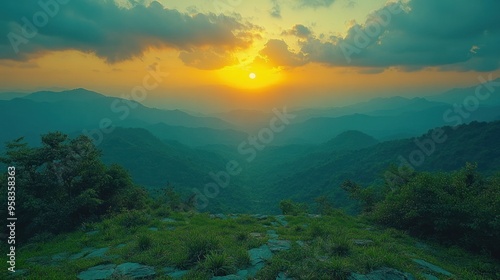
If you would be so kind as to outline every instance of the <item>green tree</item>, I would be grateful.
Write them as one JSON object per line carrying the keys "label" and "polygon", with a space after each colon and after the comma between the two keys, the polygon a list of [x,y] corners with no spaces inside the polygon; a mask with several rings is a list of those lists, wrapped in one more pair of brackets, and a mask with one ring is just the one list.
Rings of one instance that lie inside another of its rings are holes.
{"label": "green tree", "polygon": [[123,208],[130,209],[143,206],[146,197],[144,192],[137,187],[133,185],[129,175],[121,168],[117,166],[105,167],[100,158],[100,153],[89,138],[82,136],[70,140],[67,135],[57,132],[41,135],[41,147],[30,147],[20,138],[7,144],[5,156],[0,159],[5,164],[16,167],[16,206],[20,238],[27,238],[42,232],[56,233],[72,229],[86,221],[98,218],[102,214],[112,211],[117,211]]}

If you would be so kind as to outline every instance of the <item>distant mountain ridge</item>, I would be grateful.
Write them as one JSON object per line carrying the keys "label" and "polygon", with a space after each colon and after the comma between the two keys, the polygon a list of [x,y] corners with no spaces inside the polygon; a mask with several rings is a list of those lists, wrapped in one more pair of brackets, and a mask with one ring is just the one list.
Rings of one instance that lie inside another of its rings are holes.
{"label": "distant mountain ridge", "polygon": [[344,131],[323,145],[326,148],[332,151],[339,151],[343,150],[345,151],[358,150],[369,147],[375,145],[379,143],[379,141],[367,134],[358,131],[352,130]]}

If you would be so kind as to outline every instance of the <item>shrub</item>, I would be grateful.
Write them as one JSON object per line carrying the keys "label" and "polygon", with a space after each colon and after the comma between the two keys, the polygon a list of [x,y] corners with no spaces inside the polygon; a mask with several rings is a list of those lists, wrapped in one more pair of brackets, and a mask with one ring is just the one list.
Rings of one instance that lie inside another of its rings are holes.
{"label": "shrub", "polygon": [[307,211],[307,205],[303,203],[298,203],[293,201],[289,199],[285,200],[282,200],[279,205],[279,206],[281,210],[284,215],[294,215],[294,216],[308,212]]}
{"label": "shrub", "polygon": [[212,251],[206,257],[202,265],[203,269],[215,276],[223,276],[231,274],[235,272],[236,270],[233,259],[231,258],[224,252],[220,253]]}

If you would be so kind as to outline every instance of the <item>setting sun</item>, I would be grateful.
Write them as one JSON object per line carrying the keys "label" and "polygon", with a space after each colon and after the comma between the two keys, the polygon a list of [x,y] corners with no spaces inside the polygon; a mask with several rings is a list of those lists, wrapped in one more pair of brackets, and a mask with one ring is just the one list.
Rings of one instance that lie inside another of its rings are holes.
{"label": "setting sun", "polygon": [[254,73],[250,73],[249,76],[250,79],[255,79],[256,78],[256,74]]}

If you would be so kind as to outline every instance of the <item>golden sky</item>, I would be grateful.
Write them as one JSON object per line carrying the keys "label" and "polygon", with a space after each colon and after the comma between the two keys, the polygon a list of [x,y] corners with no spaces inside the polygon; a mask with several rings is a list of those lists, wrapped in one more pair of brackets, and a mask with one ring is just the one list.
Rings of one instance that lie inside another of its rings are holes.
{"label": "golden sky", "polygon": [[[143,1],[104,1],[92,0],[66,3],[61,0],[51,0],[52,6],[42,7],[30,0],[31,6],[12,0],[0,14],[0,32],[5,34],[0,41],[0,91],[33,91],[45,89],[69,89],[81,87],[110,95],[127,97],[135,87],[142,85],[151,71],[168,74],[157,86],[149,90],[143,103],[157,107],[207,111],[221,111],[239,108],[265,108],[285,105],[293,107],[330,106],[380,96],[400,95],[405,96],[426,95],[457,87],[478,84],[478,76],[499,76],[500,23],[495,13],[498,1],[452,1],[410,0],[401,2],[376,0],[295,0],[291,1],[271,0],[243,1],[239,0]],[[30,33],[22,19],[26,19],[38,30]],[[42,13],[47,14],[45,23]]]}

